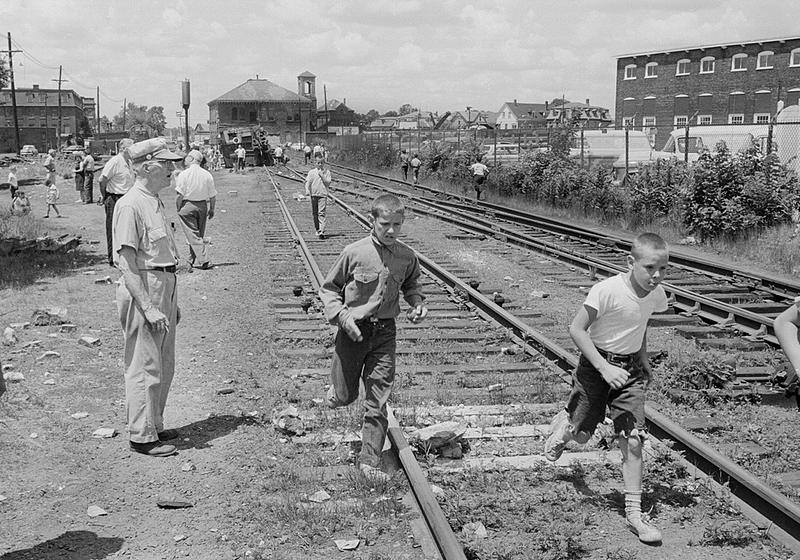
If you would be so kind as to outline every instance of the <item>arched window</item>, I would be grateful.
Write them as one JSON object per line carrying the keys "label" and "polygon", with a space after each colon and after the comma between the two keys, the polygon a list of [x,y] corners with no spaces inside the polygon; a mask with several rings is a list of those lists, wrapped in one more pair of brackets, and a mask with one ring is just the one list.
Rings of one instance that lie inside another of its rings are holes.
{"label": "arched window", "polygon": [[747,55],[748,54],[740,53],[733,56],[732,59],[731,71],[746,71]]}
{"label": "arched window", "polygon": [[758,55],[757,64],[757,69],[769,69],[773,68],[774,58],[774,51],[763,51]]}
{"label": "arched window", "polygon": [[800,66],[800,48],[796,48],[791,51],[790,58],[790,66],[795,67]]}
{"label": "arched window", "polygon": [[689,75],[690,71],[690,59],[680,59],[676,64],[676,76]]}
{"label": "arched window", "polygon": [[645,70],[645,78],[653,78],[657,77],[657,71],[658,63],[654,62],[646,63]]}
{"label": "arched window", "polygon": [[714,73],[715,69],[715,58],[711,56],[701,58],[700,73],[703,74]]}
{"label": "arched window", "polygon": [[624,73],[624,80],[631,80],[636,79],[636,68],[637,68],[635,64],[630,64],[625,66]]}

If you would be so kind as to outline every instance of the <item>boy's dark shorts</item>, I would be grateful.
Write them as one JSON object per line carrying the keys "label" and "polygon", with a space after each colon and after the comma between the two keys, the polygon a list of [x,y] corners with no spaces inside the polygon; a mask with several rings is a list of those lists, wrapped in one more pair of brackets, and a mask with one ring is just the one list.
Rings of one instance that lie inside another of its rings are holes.
{"label": "boy's dark shorts", "polygon": [[609,363],[623,368],[631,374],[627,383],[619,389],[612,389],[590,362],[582,354],[573,377],[573,387],[567,405],[571,423],[574,433],[582,432],[593,433],[597,425],[603,421],[606,415],[606,406],[609,410],[609,417],[613,420],[615,433],[629,435],[634,429],[643,434],[646,430],[644,406],[645,402],[645,391],[649,378],[638,354],[633,354],[627,359],[609,359]]}

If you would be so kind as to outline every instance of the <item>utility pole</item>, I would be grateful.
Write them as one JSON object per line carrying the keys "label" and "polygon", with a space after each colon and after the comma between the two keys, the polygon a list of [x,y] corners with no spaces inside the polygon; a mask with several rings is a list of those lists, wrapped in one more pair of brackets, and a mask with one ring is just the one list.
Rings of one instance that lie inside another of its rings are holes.
{"label": "utility pole", "polygon": [[127,102],[127,98],[124,98],[123,102],[123,106],[122,127],[122,131],[125,132],[126,130],[126,116]]}
{"label": "utility pole", "polygon": [[97,86],[96,91],[96,97],[95,120],[95,127],[98,137],[101,132],[100,117],[100,101],[99,86]]}
{"label": "utility pole", "polygon": [[327,133],[328,128],[329,124],[329,115],[328,110],[327,97],[326,84],[323,84],[324,99],[325,111],[325,132]]}
{"label": "utility pole", "polygon": [[190,148],[189,139],[189,113],[188,113],[190,105],[190,83],[188,78],[182,82],[182,104],[185,114],[185,149],[187,154]]}
{"label": "utility pole", "polygon": [[8,52],[9,60],[10,80],[12,101],[15,132],[15,139],[16,143],[15,152],[18,154],[21,148],[19,128],[17,107],[15,91],[15,87],[13,67],[13,52],[23,52],[20,50],[12,50],[11,41],[11,35],[8,31]]}
{"label": "utility pole", "polygon": [[58,82],[58,127],[57,131],[58,135],[57,140],[57,146],[60,146],[61,142],[62,130],[62,106],[61,87],[61,83],[69,80],[62,79],[62,64],[59,67],[59,76],[57,80],[55,79],[51,80]]}

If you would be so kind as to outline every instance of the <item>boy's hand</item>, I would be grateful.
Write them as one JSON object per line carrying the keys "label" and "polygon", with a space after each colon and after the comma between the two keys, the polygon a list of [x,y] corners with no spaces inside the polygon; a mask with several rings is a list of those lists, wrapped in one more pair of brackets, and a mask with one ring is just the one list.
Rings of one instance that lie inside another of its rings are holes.
{"label": "boy's hand", "polygon": [[363,341],[363,337],[361,332],[352,316],[348,313],[344,319],[340,321],[340,326],[346,333],[354,342],[359,342]]}
{"label": "boy's hand", "polygon": [[627,382],[630,376],[629,372],[620,367],[607,363],[606,367],[602,368],[600,371],[602,378],[614,389],[619,389]]}
{"label": "boy's hand", "polygon": [[407,318],[413,323],[417,323],[422,321],[427,316],[428,310],[424,305],[420,304],[413,308],[410,308],[407,313]]}

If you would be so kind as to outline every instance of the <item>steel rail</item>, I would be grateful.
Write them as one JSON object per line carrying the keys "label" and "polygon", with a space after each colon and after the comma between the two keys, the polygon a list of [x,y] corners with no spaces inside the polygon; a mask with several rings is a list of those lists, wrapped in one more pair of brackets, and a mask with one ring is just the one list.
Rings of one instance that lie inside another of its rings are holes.
{"label": "steel rail", "polygon": [[[409,482],[410,487],[443,560],[466,560],[466,556],[443,512],[440,507],[422,470],[400,426],[395,419],[393,412],[389,408],[389,424],[387,435],[395,450]],[[308,265],[315,287],[319,288],[324,281],[324,277],[288,210],[277,184],[267,168],[267,174],[272,184],[277,199],[286,218],[293,236],[300,246],[303,259]],[[363,226],[370,227],[367,219],[334,197],[335,201],[339,204]]]}
{"label": "steel rail", "polygon": [[[800,507],[769,487],[751,473],[707,445],[648,404],[646,412],[648,427],[654,434],[667,437],[678,444],[690,463],[704,466],[703,471],[721,484],[728,484],[734,495],[769,519],[781,531],[773,534],[776,538],[782,538],[784,533],[790,537],[795,548],[800,540]],[[563,371],[571,373],[577,366],[578,360],[576,356],[495,303],[483,294],[423,255],[418,254],[421,264],[438,278],[482,311],[554,362]],[[335,202],[366,224],[366,219],[337,197],[333,197]]]}
{"label": "steel rail", "polygon": [[[796,551],[800,546],[800,507],[767,485],[758,478],[700,440],[661,413],[651,405],[646,405],[645,409],[648,428],[656,437],[667,438],[676,443],[679,451],[683,452],[687,461],[694,465],[718,483],[729,487],[733,495],[771,522],[766,531],[778,541]],[[578,357],[530,326],[460,279],[423,255],[417,254],[422,266],[466,300],[506,328],[532,348],[538,351],[565,373],[570,375],[577,365]],[[332,196],[332,200],[366,225],[368,220],[336,196]],[[617,270],[623,268],[613,265]]]}
{"label": "steel rail", "polygon": [[[402,185],[430,193],[438,198],[445,197],[450,205],[457,205],[451,200],[458,200],[463,211],[481,212],[489,215],[558,234],[601,244],[613,248],[629,251],[631,247],[632,236],[626,237],[610,234],[601,233],[576,225],[567,225],[556,219],[486,201],[476,201],[465,196],[447,192],[421,185],[413,185],[392,177],[388,177],[342,165],[333,163],[329,165],[363,175]],[[748,283],[752,288],[767,291],[774,295],[786,298],[793,298],[800,293],[800,283],[782,279],[768,274],[758,274],[738,270],[723,263],[716,262],[702,257],[691,255],[675,248],[670,248],[670,263],[708,274],[717,275],[728,280]],[[607,242],[614,242],[614,247],[610,246]]]}
{"label": "steel rail", "polygon": [[[609,273],[623,272],[628,269],[599,258],[585,255],[578,251],[567,250],[554,243],[534,237],[494,223],[487,219],[456,212],[439,202],[373,183],[374,186],[436,209],[430,212],[416,207],[414,210],[471,231],[487,235],[528,249],[546,253],[592,271],[600,270]],[[774,319],[679,287],[666,281],[661,284],[670,295],[673,303],[686,314],[695,316],[722,328],[737,329],[746,335],[776,347],[780,346],[774,332]],[[350,192],[357,196],[367,196],[363,193]]]}

